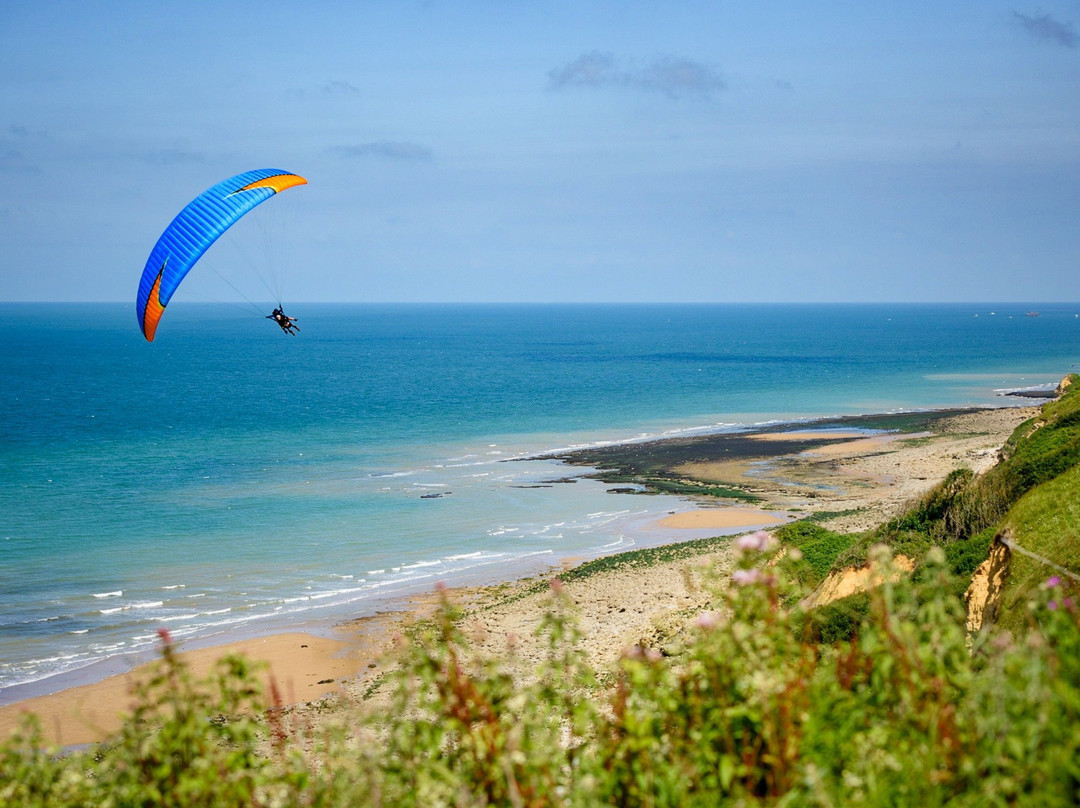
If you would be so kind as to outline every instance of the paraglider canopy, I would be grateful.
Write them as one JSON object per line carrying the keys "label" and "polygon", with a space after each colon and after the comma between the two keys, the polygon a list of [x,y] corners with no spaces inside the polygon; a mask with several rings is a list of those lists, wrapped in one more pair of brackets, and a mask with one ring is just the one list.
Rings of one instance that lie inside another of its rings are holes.
{"label": "paraglider canopy", "polygon": [[137,316],[141,330],[148,341],[153,341],[163,311],[183,279],[209,247],[230,227],[252,209],[281,191],[307,183],[306,179],[296,174],[276,169],[260,169],[239,174],[212,187],[198,196],[181,211],[161,235],[150,254],[140,280],[137,298]]}

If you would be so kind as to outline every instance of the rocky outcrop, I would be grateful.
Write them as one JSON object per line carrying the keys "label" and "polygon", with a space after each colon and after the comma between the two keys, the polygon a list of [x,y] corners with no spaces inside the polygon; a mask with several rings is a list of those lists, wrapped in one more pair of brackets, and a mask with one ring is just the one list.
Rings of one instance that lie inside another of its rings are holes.
{"label": "rocky outcrop", "polygon": [[986,626],[992,623],[995,617],[1007,576],[1011,552],[1007,546],[1000,541],[996,541],[991,549],[989,556],[975,571],[970,584],[964,596],[967,612],[966,626],[970,633],[976,633]]}

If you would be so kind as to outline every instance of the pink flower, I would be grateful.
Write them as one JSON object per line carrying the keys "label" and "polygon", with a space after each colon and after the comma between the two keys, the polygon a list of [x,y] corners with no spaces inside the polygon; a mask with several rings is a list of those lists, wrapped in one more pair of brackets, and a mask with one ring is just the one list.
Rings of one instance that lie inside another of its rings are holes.
{"label": "pink flower", "polygon": [[706,631],[714,629],[720,624],[721,620],[720,615],[714,611],[707,611],[702,613],[695,619],[694,624],[699,628]]}
{"label": "pink flower", "polygon": [[639,645],[623,650],[622,655],[624,659],[654,663],[662,660],[662,655],[654,649],[650,648],[644,648]]}
{"label": "pink flower", "polygon": [[1054,588],[1060,585],[1061,581],[1061,577],[1055,575],[1047,579],[1044,584],[1045,588],[1050,589]]}
{"label": "pink flower", "polygon": [[732,579],[737,585],[742,586],[748,585],[760,582],[764,577],[760,569],[740,569],[733,572]]}
{"label": "pink flower", "polygon": [[736,545],[739,550],[745,552],[763,552],[771,548],[773,539],[768,532],[762,530],[754,533],[742,536],[737,540]]}

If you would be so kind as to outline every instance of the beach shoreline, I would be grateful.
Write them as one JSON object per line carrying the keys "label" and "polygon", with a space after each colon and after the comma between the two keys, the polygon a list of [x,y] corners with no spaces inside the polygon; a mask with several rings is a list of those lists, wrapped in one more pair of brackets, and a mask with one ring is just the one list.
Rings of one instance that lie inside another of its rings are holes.
{"label": "beach shoreline", "polygon": [[[987,409],[932,411],[920,421],[908,415],[859,417],[859,424],[880,424],[847,431],[835,427],[852,419],[820,419],[741,432],[604,448],[608,456],[633,457],[643,475],[661,466],[673,475],[714,484],[738,486],[756,500],[751,503],[712,498],[687,498],[685,509],[651,515],[642,526],[647,545],[676,544],[700,537],[771,527],[811,513],[835,513],[826,523],[837,530],[862,530],[884,521],[896,508],[928,489],[961,464],[979,472],[990,465],[1014,427],[1037,411],[1033,406],[1012,406]],[[309,704],[324,698],[354,698],[360,681],[377,671],[399,627],[432,610],[436,597],[430,586],[379,613],[324,625],[313,633],[286,632],[200,648],[176,647],[198,676],[206,673],[221,656],[237,652],[266,663],[279,693],[288,704]],[[599,575],[573,598],[584,611],[588,643],[598,659],[608,658],[663,617],[692,607],[700,600],[683,566],[671,564],[624,572],[609,580]],[[142,664],[130,671],[0,707],[0,738],[10,735],[24,712],[39,714],[47,739],[67,746],[103,740],[119,726],[120,716],[131,706],[131,685],[148,670]],[[486,613],[488,637],[526,636],[541,611],[538,593]],[[570,560],[566,558],[527,578],[490,580],[486,585],[454,587],[447,596],[472,600],[495,597],[493,593],[556,577]],[[596,466],[596,450],[564,455],[564,463]],[[889,422],[908,419],[914,431],[903,433],[879,431]],[[628,593],[650,592],[646,603],[627,604]],[[499,642],[491,639],[489,651],[500,652]],[[710,558],[723,560],[724,552],[719,551]]]}

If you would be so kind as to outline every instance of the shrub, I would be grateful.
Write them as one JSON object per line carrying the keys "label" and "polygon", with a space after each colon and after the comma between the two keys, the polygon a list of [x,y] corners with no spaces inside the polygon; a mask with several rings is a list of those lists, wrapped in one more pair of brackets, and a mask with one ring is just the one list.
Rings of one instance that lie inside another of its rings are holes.
{"label": "shrub", "polygon": [[[868,593],[855,633],[829,646],[806,635],[807,616],[791,576],[799,551],[771,566],[765,534],[740,539],[738,569],[715,578],[715,610],[697,616],[684,653],[672,659],[643,648],[626,650],[609,685],[588,663],[568,600],[556,584],[542,631],[548,639],[546,656],[526,677],[515,676],[504,660],[471,653],[455,608],[446,602],[428,628],[402,644],[392,706],[318,737],[289,728],[276,709],[260,718],[250,711],[258,704],[247,664],[230,661],[213,681],[194,683],[167,645],[160,675],[142,691],[140,706],[117,739],[91,752],[61,757],[42,749],[33,731],[0,747],[0,802],[13,805],[116,805],[506,806],[1075,805],[1080,789],[1080,597],[1056,577],[1044,583],[1029,607],[1030,633],[1014,641],[1007,635],[978,637],[970,650],[944,552],[928,552],[920,583],[885,583]],[[889,581],[890,554],[880,546],[869,553],[883,581]]]}

